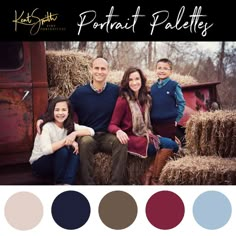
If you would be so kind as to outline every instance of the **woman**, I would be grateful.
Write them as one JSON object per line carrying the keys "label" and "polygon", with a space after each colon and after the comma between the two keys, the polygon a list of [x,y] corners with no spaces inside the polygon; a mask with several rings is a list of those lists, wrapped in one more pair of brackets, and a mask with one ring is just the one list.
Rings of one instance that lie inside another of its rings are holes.
{"label": "woman", "polygon": [[94,130],[88,127],[75,124],[73,120],[73,112],[72,107],[68,99],[63,97],[56,97],[49,104],[48,110],[44,116],[44,120],[41,126],[42,131],[40,135],[38,133],[35,138],[32,154],[29,161],[31,164],[34,173],[41,176],[53,176],[55,184],[75,184],[79,162],[78,144],[75,140],[75,137],[87,135],[94,136]]}
{"label": "woman", "polygon": [[155,155],[154,163],[143,177],[143,184],[147,185],[151,184],[154,185],[158,184],[158,181],[161,171],[165,164],[169,156],[178,151],[178,145],[173,141],[171,139],[157,136],[152,133],[152,129],[150,121],[150,115],[151,99],[146,86],[146,78],[143,73],[142,70],[136,67],[129,67],[124,73],[121,83],[120,95],[117,100],[116,104],[108,130],[112,133],[114,133],[122,144],[128,144],[128,152],[142,158],[146,158],[149,156]]}

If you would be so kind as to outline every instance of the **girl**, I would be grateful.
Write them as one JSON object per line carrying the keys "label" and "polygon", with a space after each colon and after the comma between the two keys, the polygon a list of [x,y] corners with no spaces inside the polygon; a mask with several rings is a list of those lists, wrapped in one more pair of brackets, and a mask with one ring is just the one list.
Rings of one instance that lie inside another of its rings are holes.
{"label": "girl", "polygon": [[49,104],[48,110],[44,116],[44,120],[41,125],[42,133],[36,135],[32,154],[29,161],[35,174],[43,176],[48,176],[52,174],[55,184],[75,184],[79,162],[79,155],[78,144],[75,140],[76,137],[88,135],[93,136],[94,134],[94,130],[88,127],[75,124],[73,120],[73,112],[72,107],[68,99],[63,97],[56,97]]}
{"label": "girl", "polygon": [[178,146],[175,142],[168,138],[160,137],[156,136],[152,133],[152,129],[150,121],[150,116],[151,98],[147,90],[146,83],[146,79],[141,69],[134,67],[129,67],[124,73],[121,84],[120,96],[117,101],[108,130],[112,133],[114,133],[122,144],[128,143],[128,152],[139,157],[144,158],[148,156],[156,155],[155,158],[154,164],[150,166],[149,170],[144,176],[142,180],[144,185],[150,185],[148,184],[156,185],[162,169],[165,165],[166,161],[171,154],[178,151]]}

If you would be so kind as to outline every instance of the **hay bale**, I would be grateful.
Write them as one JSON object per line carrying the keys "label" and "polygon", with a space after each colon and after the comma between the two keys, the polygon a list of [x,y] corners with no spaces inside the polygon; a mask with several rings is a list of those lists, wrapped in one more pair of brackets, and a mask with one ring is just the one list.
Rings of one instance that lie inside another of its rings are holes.
{"label": "hay bale", "polygon": [[49,88],[49,99],[59,95],[69,96],[76,87],[86,84],[90,81],[91,74],[90,76],[89,69],[91,64],[92,58],[87,54],[81,52],[71,51],[52,51],[50,50],[46,52],[47,72]]}
{"label": "hay bale", "polygon": [[[87,84],[91,79],[91,75],[89,71],[93,58],[89,55],[83,52],[79,52],[70,50],[62,50],[58,51],[48,50],[46,51],[47,73],[49,88],[49,99],[53,98],[59,95],[68,96],[73,92],[76,87]],[[197,84],[199,82],[191,76],[182,75],[174,73],[171,76],[172,79],[176,81],[181,85]],[[112,70],[108,75],[107,81],[119,85],[121,81],[124,71],[118,70]],[[149,87],[156,82],[156,72],[148,70],[143,71],[147,77],[147,84]]]}
{"label": "hay bale", "polygon": [[103,185],[110,184],[111,177],[112,171],[111,173],[112,161],[111,155],[104,153],[103,153],[100,152],[95,155],[94,164],[94,179],[95,183],[99,185]]}
{"label": "hay bale", "polygon": [[[174,72],[171,76],[171,80],[172,79],[179,83],[181,86],[186,85],[198,84],[198,81],[194,78],[192,76],[186,75],[182,75],[175,73]],[[115,84],[120,85],[124,71],[117,70],[113,70],[112,72],[111,70],[108,76],[108,81]],[[147,86],[149,87],[157,81],[156,71],[145,70],[144,72],[147,78]]]}
{"label": "hay bale", "polygon": [[199,150],[200,148],[200,140],[202,129],[202,123],[199,123],[198,118],[197,116],[193,116],[193,114],[186,124],[186,132],[185,136],[186,140],[186,148],[191,152],[193,152],[193,150]]}
{"label": "hay bale", "polygon": [[[145,172],[148,167],[153,160],[151,157],[144,159],[131,155],[128,155],[127,166],[125,174],[125,184],[133,185],[136,184],[141,184],[140,178]],[[94,164],[94,179],[96,184],[100,185],[104,185],[111,184],[112,166],[112,160],[111,155],[99,152],[95,155]]]}
{"label": "hay bale", "polygon": [[[132,155],[129,154],[128,157],[127,161],[127,165],[124,178],[125,180],[124,184],[133,185],[141,185],[141,177],[146,171],[154,160],[154,157],[142,158]],[[96,184],[101,185],[106,185],[111,184],[112,168],[112,160],[111,155],[100,152],[95,155],[94,164],[94,179]],[[177,160],[177,159],[182,157],[182,154],[178,153],[169,158],[171,159],[169,160]]]}
{"label": "hay bale", "polygon": [[128,156],[126,174],[127,184],[132,185],[140,185],[141,183],[141,178],[148,168],[153,160],[154,160],[153,157],[149,157],[144,159],[131,155]]}
{"label": "hay bale", "polygon": [[122,79],[124,72],[125,71],[117,70],[111,70],[108,75],[107,77],[107,81],[111,83],[113,83],[119,85],[120,85],[120,83]]}
{"label": "hay bale", "polygon": [[212,112],[198,112],[192,115],[186,124],[186,146],[189,151],[194,155],[207,156],[211,156],[232,157],[236,156],[236,110],[220,110]]}
{"label": "hay bale", "polygon": [[[198,81],[193,77],[189,75],[182,75],[178,73],[172,73],[170,77],[173,80],[177,82],[182,86],[185,85],[189,85],[198,84]],[[150,86],[154,83],[155,83],[157,79],[156,72],[154,71],[146,70],[144,72],[147,77],[147,85]]]}
{"label": "hay bale", "polygon": [[163,169],[159,180],[161,184],[170,185],[232,185],[236,184],[236,158],[222,158],[214,156],[208,157],[210,156],[190,156],[190,155],[174,161],[168,161],[166,165]]}

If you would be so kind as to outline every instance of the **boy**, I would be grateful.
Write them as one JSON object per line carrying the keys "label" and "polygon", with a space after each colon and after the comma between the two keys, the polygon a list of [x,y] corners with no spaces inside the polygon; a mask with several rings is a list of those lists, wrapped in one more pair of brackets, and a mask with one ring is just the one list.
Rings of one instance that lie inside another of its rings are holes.
{"label": "boy", "polygon": [[181,118],[182,118],[185,106],[185,101],[180,85],[175,81],[171,80],[169,76],[172,74],[172,63],[168,58],[163,58],[157,61],[156,69],[156,73],[158,78],[157,82],[152,85],[151,88],[152,105],[151,112],[151,120],[153,128],[154,133],[161,135],[161,136],[170,138],[175,141],[176,130],[177,124]]}

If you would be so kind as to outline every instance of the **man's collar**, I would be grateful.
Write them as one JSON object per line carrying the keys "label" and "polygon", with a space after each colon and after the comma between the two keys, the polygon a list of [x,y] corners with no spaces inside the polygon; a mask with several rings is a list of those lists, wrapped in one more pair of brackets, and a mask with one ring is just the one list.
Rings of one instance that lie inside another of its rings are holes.
{"label": "man's collar", "polygon": [[104,91],[106,87],[107,83],[108,82],[105,82],[103,87],[101,88],[103,89],[98,89],[93,86],[93,81],[91,81],[90,84],[91,87],[95,92],[100,93]]}

